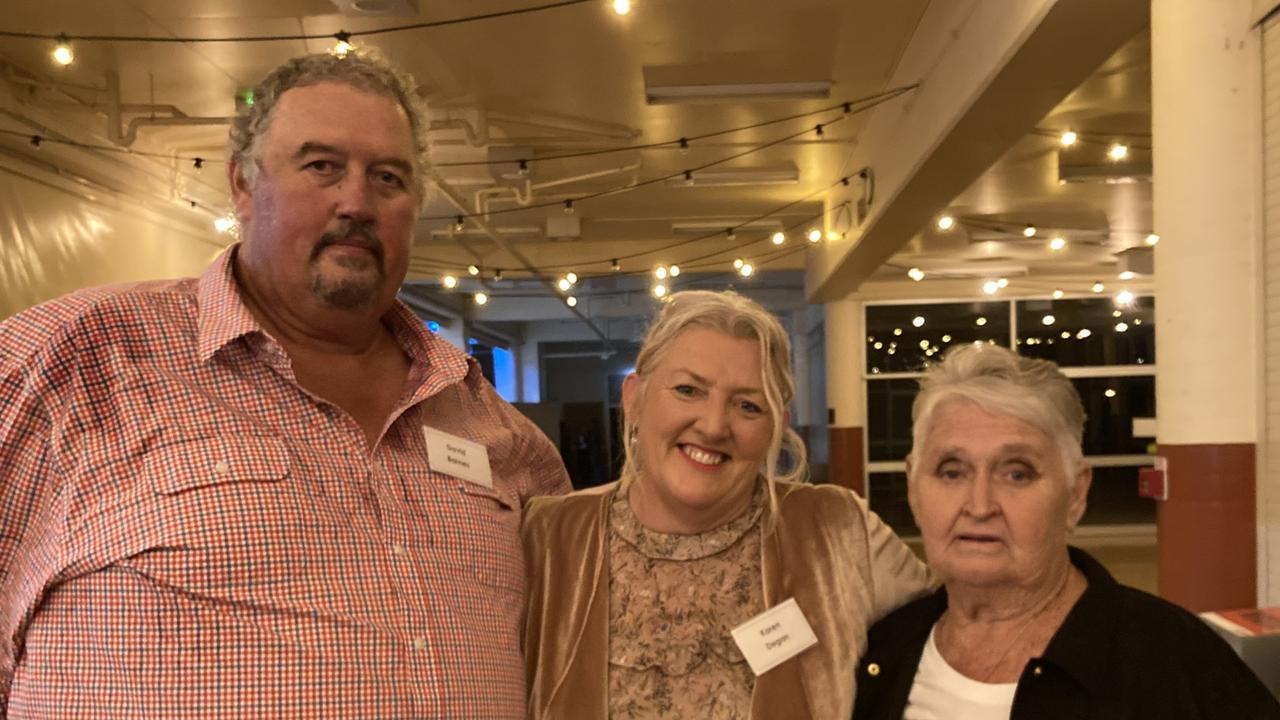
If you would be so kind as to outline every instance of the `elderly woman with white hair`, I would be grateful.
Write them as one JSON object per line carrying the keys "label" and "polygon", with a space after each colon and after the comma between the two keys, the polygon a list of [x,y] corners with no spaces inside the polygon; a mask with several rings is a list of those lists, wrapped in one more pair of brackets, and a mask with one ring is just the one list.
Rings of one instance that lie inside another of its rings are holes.
{"label": "elderly woman with white hair", "polygon": [[1052,362],[1023,358],[1005,348],[977,344],[958,347],[927,371],[913,408],[913,450],[907,461],[909,504],[920,528],[928,561],[945,587],[898,610],[874,626],[859,671],[855,720],[1130,719],[1228,719],[1280,718],[1280,705],[1228,646],[1196,617],[1169,602],[1118,584],[1098,562],[1066,541],[1084,513],[1092,474],[1080,450],[1085,414],[1074,387]]}
{"label": "elderly woman with white hair", "polygon": [[840,487],[799,484],[807,468],[804,446],[788,424],[787,406],[794,392],[787,335],[776,319],[754,302],[730,292],[689,291],[672,295],[651,326],[623,388],[625,463],[618,483],[565,496],[534,499],[526,509],[524,535],[529,596],[524,638],[532,718],[615,718],[766,719],[847,718],[853,704],[855,669],[870,623],[930,587],[926,568],[853,492]]}

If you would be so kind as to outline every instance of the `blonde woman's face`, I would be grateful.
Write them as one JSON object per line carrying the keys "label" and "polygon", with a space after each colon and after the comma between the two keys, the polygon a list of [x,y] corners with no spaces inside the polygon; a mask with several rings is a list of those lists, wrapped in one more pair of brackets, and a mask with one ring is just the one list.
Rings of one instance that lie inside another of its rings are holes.
{"label": "blonde woman's face", "polygon": [[694,327],[680,333],[645,377],[629,376],[624,383],[623,396],[626,411],[635,423],[640,484],[649,510],[665,516],[718,517],[727,522],[746,506],[767,454],[772,432],[772,421],[761,380],[760,346],[757,340],[736,338],[712,329]]}

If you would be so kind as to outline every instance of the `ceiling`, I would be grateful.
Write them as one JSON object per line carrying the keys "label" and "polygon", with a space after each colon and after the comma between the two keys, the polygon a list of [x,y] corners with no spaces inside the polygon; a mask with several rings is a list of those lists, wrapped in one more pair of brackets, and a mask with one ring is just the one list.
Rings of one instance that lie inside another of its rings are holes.
{"label": "ceiling", "polygon": [[[432,153],[440,182],[420,220],[410,279],[421,301],[468,312],[470,293],[483,287],[495,300],[485,312],[505,321],[640,314],[648,311],[649,273],[660,263],[684,265],[678,286],[763,288],[775,307],[802,307],[807,230],[834,221],[824,191],[851,173],[850,158],[871,111],[856,101],[885,92],[930,6],[928,0],[634,0],[630,14],[618,15],[608,0],[595,0],[539,12],[443,27],[356,37],[356,46],[374,46],[417,76],[433,114]],[[204,224],[230,210],[220,161],[226,124],[238,94],[290,55],[328,50],[332,40],[205,43],[73,42],[77,60],[64,69],[49,61],[49,40],[12,38],[0,46],[0,131],[0,151],[30,156],[105,187],[192,210]],[[962,221],[951,233],[924,226],[859,291],[867,297],[973,294],[983,276],[997,271],[1032,281],[1020,285],[1027,293],[1071,283],[1073,293],[1117,271],[1117,252],[1141,244],[1151,226],[1151,184],[1058,183],[1059,151],[1056,139],[1027,128],[1027,135],[944,209]],[[355,17],[341,15],[331,0],[8,0],[2,29],[42,34],[224,37],[349,32],[528,7],[533,1],[419,0],[412,16]],[[1131,40],[1038,124],[1041,129],[1076,128],[1099,140],[1063,152],[1068,162],[1087,166],[1110,132],[1150,138],[1149,37],[1144,34]],[[826,98],[657,104],[646,101],[646,86],[782,82],[830,82]],[[126,112],[121,121],[182,113],[182,125],[142,124],[130,149],[157,154],[154,158],[58,145],[30,148],[26,133],[118,148],[108,116],[113,77],[123,105],[172,106]],[[796,173],[793,182],[688,187],[682,171],[704,166],[697,179],[726,167]],[[567,309],[548,286],[571,269],[579,276],[577,308]],[[803,117],[692,142],[683,152],[674,141],[808,113]],[[455,216],[475,213],[482,196],[490,213],[455,227]],[[1051,231],[1065,235],[1069,247],[1055,252],[1045,245]],[[734,257],[758,266],[750,279],[734,273]],[[454,291],[440,286],[446,272],[463,278]],[[790,229],[780,248],[768,240],[777,227]],[[906,279],[911,266],[927,272],[924,284]],[[853,112],[814,112],[854,100]],[[1019,232],[1029,222],[1041,231],[1030,241]],[[909,94],[884,101],[883,109],[911,101]],[[613,150],[585,157],[547,159],[562,154]],[[767,224],[722,231],[763,216]],[[478,279],[466,275],[470,263],[483,269]],[[519,174],[516,159],[528,159],[528,174]],[[1137,163],[1150,155],[1132,142]],[[568,216],[562,202],[579,197]]]}

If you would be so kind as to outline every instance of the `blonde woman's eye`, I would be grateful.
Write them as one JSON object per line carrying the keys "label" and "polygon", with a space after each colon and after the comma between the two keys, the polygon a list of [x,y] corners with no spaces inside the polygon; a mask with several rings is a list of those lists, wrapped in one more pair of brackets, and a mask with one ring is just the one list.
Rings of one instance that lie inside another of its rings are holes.
{"label": "blonde woman's eye", "polygon": [[676,394],[687,397],[692,397],[696,392],[696,388],[690,385],[684,384],[673,386],[673,390]]}
{"label": "blonde woman's eye", "polygon": [[762,406],[750,401],[742,401],[740,405],[741,409],[750,414],[760,414],[764,412]]}

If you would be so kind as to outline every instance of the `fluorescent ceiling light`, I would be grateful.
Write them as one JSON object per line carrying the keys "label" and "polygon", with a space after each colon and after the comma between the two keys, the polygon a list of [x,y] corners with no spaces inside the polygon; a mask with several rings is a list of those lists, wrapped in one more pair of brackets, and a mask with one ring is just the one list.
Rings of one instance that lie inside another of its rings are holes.
{"label": "fluorescent ceiling light", "polygon": [[666,181],[667,186],[680,187],[706,187],[793,184],[799,181],[799,171],[793,163],[774,166],[712,168],[694,171],[689,180],[681,176],[670,178]]}
{"label": "fluorescent ceiling light", "polygon": [[673,85],[655,85],[646,87],[646,101],[652,105],[682,103],[708,103],[738,101],[761,101],[830,98],[831,81],[801,81],[794,82]]}
{"label": "fluorescent ceiling light", "polygon": [[783,226],[782,221],[777,219],[767,219],[751,221],[743,224],[738,220],[730,218],[718,221],[694,221],[673,223],[671,229],[673,234],[690,234],[699,235],[718,231],[722,232],[728,228],[733,227],[740,231],[752,231],[756,230],[773,231],[781,230]]}

